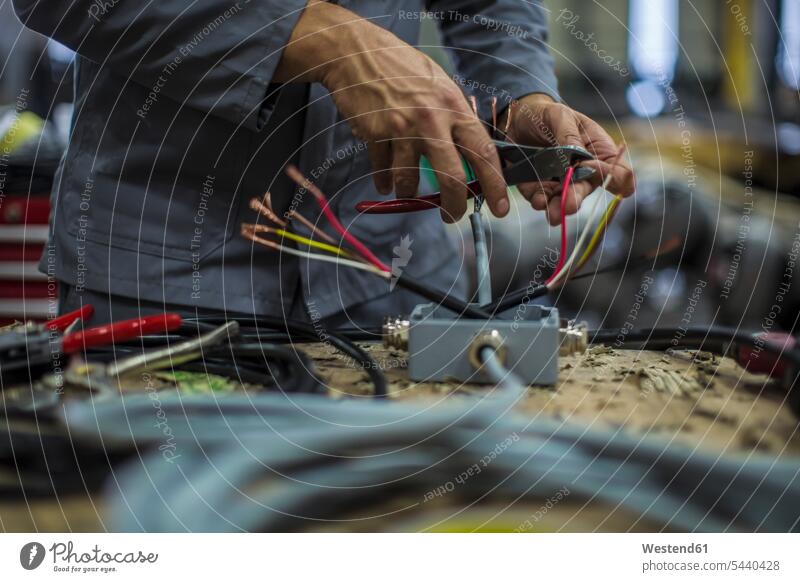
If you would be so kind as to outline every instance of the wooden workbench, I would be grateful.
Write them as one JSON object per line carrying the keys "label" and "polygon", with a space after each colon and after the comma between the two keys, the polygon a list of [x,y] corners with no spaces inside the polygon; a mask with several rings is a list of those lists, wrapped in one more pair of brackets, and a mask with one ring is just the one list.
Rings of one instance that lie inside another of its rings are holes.
{"label": "wooden workbench", "polygon": [[[668,354],[649,352],[619,351],[597,346],[585,354],[561,358],[559,385],[552,387],[532,387],[519,409],[532,417],[541,416],[568,419],[596,426],[621,426],[635,434],[646,434],[731,455],[757,451],[778,456],[800,455],[796,415],[789,409],[784,393],[761,376],[747,374],[732,361],[701,352],[679,352]],[[412,512],[359,527],[367,531],[452,531],[457,530],[512,531],[540,509],[523,503],[510,508],[489,504],[455,517],[453,509],[444,504],[431,504],[422,512]],[[0,528],[5,531],[103,531],[102,498],[75,497],[49,501],[0,503]],[[567,499],[547,511],[530,531],[650,531],[658,528],[616,509]],[[400,400],[457,400],[489,388],[445,383],[418,384],[408,380],[403,353],[372,345],[368,347],[390,381],[391,397]],[[316,360],[322,378],[333,388],[334,397],[346,394],[368,395],[371,389],[363,370],[323,345],[301,347]]]}

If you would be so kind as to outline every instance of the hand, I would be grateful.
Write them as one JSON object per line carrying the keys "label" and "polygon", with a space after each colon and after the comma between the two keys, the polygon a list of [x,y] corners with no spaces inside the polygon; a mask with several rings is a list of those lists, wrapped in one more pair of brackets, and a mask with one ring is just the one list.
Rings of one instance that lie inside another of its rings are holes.
{"label": "hand", "polygon": [[[533,94],[523,98],[514,104],[508,131],[510,140],[521,144],[541,146],[572,145],[583,147],[595,156],[595,160],[585,162],[580,165],[593,168],[597,171],[590,179],[574,183],[569,189],[565,208],[568,215],[576,213],[584,199],[602,183],[611,168],[611,163],[617,152],[617,146],[601,126],[586,116],[542,94]],[[553,182],[519,184],[518,188],[535,210],[546,210],[550,225],[558,225],[561,221],[560,202],[561,184]],[[626,197],[633,193],[635,184],[633,171],[623,156],[613,170],[609,190],[614,193]],[[499,126],[504,128],[505,118]]]}
{"label": "hand", "polygon": [[484,195],[493,214],[500,217],[507,215],[509,205],[499,157],[487,131],[471,109],[460,89],[435,62],[391,33],[341,7],[324,2],[312,2],[307,7],[295,28],[274,78],[278,82],[322,82],[330,92],[338,109],[349,122],[356,136],[368,143],[376,187],[383,195],[395,190],[397,197],[413,197],[418,193],[420,156],[425,155],[433,168],[441,189],[443,221],[454,222],[464,215],[467,207],[466,178],[459,153],[470,163],[480,181]]}

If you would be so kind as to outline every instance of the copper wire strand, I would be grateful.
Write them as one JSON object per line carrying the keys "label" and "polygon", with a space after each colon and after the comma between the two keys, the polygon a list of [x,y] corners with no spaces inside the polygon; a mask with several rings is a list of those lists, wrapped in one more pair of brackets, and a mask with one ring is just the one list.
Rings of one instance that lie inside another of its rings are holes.
{"label": "copper wire strand", "polygon": [[286,247],[280,244],[257,235],[255,231],[262,231],[269,228],[262,225],[243,223],[240,228],[240,235],[251,241],[281,253],[285,253],[307,259],[316,260],[368,271],[385,278],[390,277],[391,273],[383,271],[372,265],[350,259],[329,255],[306,252],[294,248]]}
{"label": "copper wire strand", "polygon": [[492,120],[492,138],[497,139],[497,96],[492,96],[491,106]]}
{"label": "copper wire strand", "polygon": [[469,97],[470,102],[472,110],[476,117],[478,116],[478,108],[477,99],[474,95]]}
{"label": "copper wire strand", "polygon": [[506,118],[503,138],[507,140],[512,141],[509,136],[510,127],[514,110],[515,101],[511,101],[508,107],[508,112]]}
{"label": "copper wire strand", "polygon": [[391,269],[376,257],[372,251],[352,234],[343,226],[330,207],[327,198],[317,186],[307,178],[293,165],[289,165],[286,169],[286,174],[299,186],[312,194],[316,200],[326,219],[331,225],[355,251],[363,257],[368,262],[379,270],[390,273]]}
{"label": "copper wire strand", "polygon": [[272,222],[282,227],[286,227],[287,223],[276,215],[271,208],[256,198],[251,198],[249,205],[251,209],[257,212]]}
{"label": "copper wire strand", "polygon": [[311,231],[312,236],[317,236],[329,243],[335,245],[339,245],[341,241],[338,241],[313,224],[310,220],[295,210],[291,210],[288,216],[289,216],[290,220],[296,219],[298,221]]}
{"label": "copper wire strand", "polygon": [[[288,227],[288,222],[282,219],[274,212],[271,202],[271,192],[267,191],[260,202],[257,198],[250,199],[250,208],[259,213],[269,220],[285,229]],[[312,232],[312,236],[317,236],[329,243],[335,245],[339,245],[339,242],[317,227],[309,220],[294,209],[288,213],[288,218],[297,220]]]}

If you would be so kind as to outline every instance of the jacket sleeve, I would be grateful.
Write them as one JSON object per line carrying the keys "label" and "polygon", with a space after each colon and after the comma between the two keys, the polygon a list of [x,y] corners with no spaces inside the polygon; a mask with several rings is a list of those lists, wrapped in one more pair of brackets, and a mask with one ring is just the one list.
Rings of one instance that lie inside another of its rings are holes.
{"label": "jacket sleeve", "polygon": [[559,100],[553,60],[547,48],[548,32],[545,10],[540,0],[427,0],[428,5],[440,27],[457,69],[456,81],[469,93],[478,98],[481,112],[487,112],[493,95],[497,97],[499,109],[504,109],[511,99],[517,99],[531,93],[544,93]]}
{"label": "jacket sleeve", "polygon": [[301,0],[105,0],[13,0],[15,12],[24,25],[57,41],[114,73],[180,103],[257,131],[269,118],[270,108],[266,100],[271,79],[306,1]]}

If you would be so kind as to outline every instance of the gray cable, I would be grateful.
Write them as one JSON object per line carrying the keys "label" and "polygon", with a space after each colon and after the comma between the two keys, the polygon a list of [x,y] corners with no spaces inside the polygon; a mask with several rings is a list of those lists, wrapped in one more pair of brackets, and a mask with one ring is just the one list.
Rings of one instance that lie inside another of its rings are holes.
{"label": "gray cable", "polygon": [[[800,518],[800,480],[796,461],[757,456],[741,458],[718,456],[648,438],[635,438],[618,431],[592,429],[553,420],[531,420],[514,414],[498,415],[497,399],[467,400],[431,408],[365,400],[335,401],[312,395],[265,394],[219,398],[163,396],[155,403],[149,395],[124,396],[120,401],[76,402],[65,407],[65,419],[73,435],[102,439],[106,447],[151,448],[152,452],[134,460],[118,472],[109,488],[111,529],[119,531],[279,531],[308,529],[319,521],[343,519],[394,498],[421,503],[426,493],[437,489],[514,438],[482,471],[448,493],[460,502],[470,502],[488,494],[494,499],[540,502],[566,486],[577,499],[617,504],[653,522],[670,523],[672,528],[693,531],[721,531],[729,527],[749,531],[797,531]],[[503,401],[521,387],[487,355],[487,372],[504,376]],[[168,463],[162,455],[166,441],[174,442],[174,458]],[[165,417],[170,437],[154,421]]]}
{"label": "gray cable", "polygon": [[469,215],[473,234],[475,253],[478,296],[478,303],[481,305],[487,305],[492,302],[491,279],[489,267],[489,262],[488,247],[481,213],[479,209]]}

